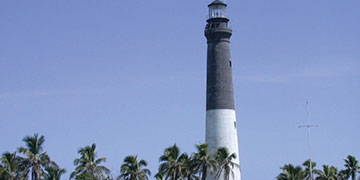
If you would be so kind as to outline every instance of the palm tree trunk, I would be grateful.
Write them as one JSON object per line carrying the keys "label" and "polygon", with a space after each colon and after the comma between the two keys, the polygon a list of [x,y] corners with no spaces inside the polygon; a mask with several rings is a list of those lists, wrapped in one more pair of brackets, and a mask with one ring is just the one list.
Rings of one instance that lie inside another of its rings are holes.
{"label": "palm tree trunk", "polygon": [[176,173],[176,171],[174,171],[173,178],[173,180],[177,180]]}
{"label": "palm tree trunk", "polygon": [[207,172],[207,167],[204,167],[202,175],[202,180],[206,180]]}
{"label": "palm tree trunk", "polygon": [[35,172],[34,167],[33,167],[31,175],[32,179],[31,177],[32,180],[36,180]]}
{"label": "palm tree trunk", "polygon": [[35,172],[35,180],[40,180],[40,165],[36,165],[38,166],[34,166],[36,167]]}
{"label": "palm tree trunk", "polygon": [[40,180],[40,172],[36,172],[36,180]]}

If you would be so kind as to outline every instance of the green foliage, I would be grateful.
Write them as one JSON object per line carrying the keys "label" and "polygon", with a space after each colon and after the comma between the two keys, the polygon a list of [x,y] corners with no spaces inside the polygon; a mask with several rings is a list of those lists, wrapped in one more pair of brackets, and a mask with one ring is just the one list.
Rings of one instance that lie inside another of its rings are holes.
{"label": "green foliage", "polygon": [[161,163],[160,165],[158,174],[160,174],[167,180],[169,179],[176,180],[183,176],[182,174],[182,170],[184,167],[183,161],[182,163],[180,157],[184,158],[184,155],[180,156],[180,151],[179,147],[175,145],[165,149],[164,153],[159,159]]}
{"label": "green foliage", "polygon": [[0,180],[4,179],[5,168],[0,164]]}
{"label": "green foliage", "polygon": [[[234,163],[236,156],[233,152],[231,155],[225,147],[220,148],[213,154],[208,154],[208,145],[206,144],[199,144],[195,146],[197,151],[190,156],[186,153],[181,153],[179,148],[176,144],[165,149],[163,155],[159,156],[160,164],[158,172],[155,176],[156,180],[205,180],[209,174],[215,174],[215,179],[221,179],[228,180],[234,176],[234,170],[240,168],[238,164]],[[58,166],[55,162],[51,161],[49,156],[43,150],[43,145],[46,137],[35,134],[32,136],[26,136],[23,140],[25,143],[25,147],[19,147],[18,152],[23,156],[18,156],[16,152],[11,153],[7,152],[2,154],[0,162],[0,180],[29,180],[29,173],[32,180],[60,180],[62,176],[66,171]],[[74,159],[75,170],[71,173],[70,178],[77,180],[114,180],[109,170],[100,164],[106,161],[106,158],[97,158],[96,145],[92,144],[91,146],[87,146],[79,149],[80,158]],[[358,173],[360,173],[360,167],[358,161],[354,156],[348,155],[345,160],[344,169],[337,169],[335,166],[323,165],[321,170],[316,168],[316,163],[311,161],[311,165],[314,180],[360,180]],[[136,156],[126,156],[120,168],[120,174],[117,180],[148,180],[151,174],[150,170],[146,168],[147,164],[146,160],[138,160]],[[303,167],[290,164],[286,164],[281,168],[282,172],[274,179],[279,180],[310,180],[310,161],[308,160],[302,164]]]}
{"label": "green foliage", "polygon": [[159,168],[159,172],[154,177],[159,180],[165,179],[176,180],[180,179],[183,180],[185,179],[190,180],[205,180],[208,174],[208,173],[212,174],[216,172],[216,179],[230,179],[230,177],[234,175],[233,169],[240,166],[232,161],[237,158],[234,153],[231,155],[225,147],[219,149],[216,153],[212,154],[208,153],[208,144],[200,144],[196,146],[197,152],[192,154],[192,156],[189,156],[185,153],[180,154],[180,149],[175,145],[165,149],[164,154],[160,158],[161,163]]}
{"label": "green foliage", "polygon": [[[321,170],[315,169],[316,163],[312,161],[313,172],[315,177],[313,178],[316,180],[347,180],[351,177],[351,180],[356,180],[357,178],[357,174],[360,170],[360,168],[358,164],[358,162],[354,156],[349,155],[344,161],[345,161],[345,169],[339,171],[336,167],[327,165],[322,165],[323,169]],[[299,165],[295,167],[291,164],[284,165],[284,166],[280,168],[284,171],[275,178],[278,180],[305,180],[310,179],[310,169],[309,171],[310,165],[310,160],[303,162],[303,166],[305,167],[304,171]],[[358,177],[358,180],[360,180],[360,177]]]}
{"label": "green foliage", "polygon": [[208,152],[208,144],[204,143],[205,144],[200,144],[196,145],[197,153],[194,153],[193,156],[194,165],[195,170],[199,172],[201,176],[201,180],[205,180],[207,176],[209,170],[212,175],[216,170],[218,166],[219,162],[214,159],[214,155],[210,155]]}
{"label": "green foliage", "polygon": [[348,155],[346,160],[345,158],[345,165],[344,165],[346,169],[342,172],[345,174],[345,177],[351,177],[352,180],[356,180],[356,177],[358,172],[360,168],[358,164],[358,162],[354,156],[349,155],[349,157]]}
{"label": "green foliage", "polygon": [[[190,156],[186,153],[180,153],[180,149],[175,145],[165,149],[164,153],[160,158],[160,163],[159,172],[154,176],[158,180],[168,179],[175,180],[181,179],[194,180],[205,180],[208,172],[213,173],[218,170],[225,178],[229,179],[235,164],[231,161],[236,158],[235,154],[229,154],[225,148],[220,149],[216,154],[208,154],[208,148],[207,144],[196,145],[197,151]],[[23,140],[26,146],[17,149],[24,157],[18,156],[14,153],[6,153],[2,156],[2,160],[0,166],[0,180],[28,180],[28,175],[31,171],[31,180],[60,180],[62,176],[66,171],[58,166],[55,162],[51,161],[46,152],[43,152],[43,145],[46,137],[35,134],[32,136],[26,136]],[[79,180],[114,180],[109,176],[110,172],[106,167],[101,165],[107,158],[97,158],[96,145],[92,144],[91,146],[87,146],[79,149],[80,158],[74,160],[75,169],[71,174],[69,178]],[[150,170],[145,168],[148,163],[144,160],[137,160],[137,156],[127,156],[121,166],[121,174],[117,179],[126,180],[148,180],[151,174]]]}
{"label": "green foliage", "polygon": [[[234,153],[231,154],[229,153],[227,148],[223,147],[221,148],[219,148],[215,154],[215,160],[217,161],[218,165],[218,169],[216,174],[216,178],[218,179],[222,179],[229,180],[230,178],[230,174],[233,178],[234,177],[234,173],[233,171],[234,167],[238,167],[239,169],[239,165],[233,162],[234,159],[236,159],[236,154]],[[220,177],[222,176],[223,178]]]}
{"label": "green foliage", "polygon": [[[312,161],[311,160],[311,169],[310,167],[310,160],[306,160],[302,165],[305,167],[304,172],[305,179],[311,179],[311,173],[310,168],[311,170],[312,168],[312,173],[313,175],[317,173],[318,171],[320,171],[315,168],[316,167],[316,163]],[[313,177],[312,177],[313,179],[315,178]]]}
{"label": "green foliage", "polygon": [[104,166],[100,165],[101,163],[106,161],[106,158],[102,158],[96,159],[97,157],[97,152],[95,151],[96,147],[96,144],[92,144],[91,146],[87,146],[83,148],[82,148],[77,152],[79,153],[81,157],[74,160],[74,164],[76,167],[75,171],[71,173],[70,178],[71,179],[82,176],[86,176],[88,178],[94,177],[100,179],[105,179],[106,177],[105,175],[110,173],[109,169],[108,169]]}
{"label": "green foliage", "polygon": [[51,162],[46,168],[45,166],[45,171],[42,176],[43,176],[43,180],[60,180],[61,176],[66,172],[66,170],[59,167],[55,162]]}
{"label": "green foliage", "polygon": [[287,164],[280,168],[284,171],[283,172],[279,174],[276,178],[278,180],[305,180],[305,175],[301,167],[299,166],[294,167],[292,164]]}
{"label": "green foliage", "polygon": [[3,171],[3,176],[5,177],[9,180],[13,180],[16,178],[18,169],[19,169],[20,163],[17,158],[16,153],[17,152],[11,153],[7,152],[2,155],[1,161],[4,166],[2,167]]}
{"label": "green foliage", "polygon": [[315,173],[319,176],[315,178],[317,179],[315,180],[338,180],[338,172],[337,168],[336,168],[333,166],[323,165],[323,171],[320,171],[320,170]]}
{"label": "green foliage", "polygon": [[94,175],[90,174],[83,173],[83,174],[76,175],[75,180],[98,180]]}
{"label": "green foliage", "polygon": [[144,160],[137,161],[137,156],[127,156],[126,158],[125,156],[124,162],[121,166],[121,171],[120,169],[121,175],[116,179],[121,180],[119,179],[128,180],[147,180],[150,178],[147,176],[151,175],[151,171],[149,169],[143,168],[147,166],[147,162]]}
{"label": "green foliage", "polygon": [[155,179],[158,180],[163,180],[163,175],[158,173],[155,175]]}
{"label": "green foliage", "polygon": [[39,137],[38,133],[33,135],[35,136],[27,136],[23,139],[24,143],[25,141],[26,147],[21,147],[17,150],[26,156],[26,158],[24,158],[22,163],[30,168],[31,168],[31,179],[34,180],[40,180],[40,176],[42,171],[43,171],[43,167],[44,167],[50,163],[50,159],[46,152],[43,152],[43,144],[45,141],[44,135]]}
{"label": "green foliage", "polygon": [[199,180],[199,176],[198,178],[197,173],[198,172],[195,167],[196,166],[196,162],[193,157],[194,156],[189,156],[185,153],[184,153],[180,156],[179,160],[183,167],[181,173],[181,177],[182,179],[195,180]]}

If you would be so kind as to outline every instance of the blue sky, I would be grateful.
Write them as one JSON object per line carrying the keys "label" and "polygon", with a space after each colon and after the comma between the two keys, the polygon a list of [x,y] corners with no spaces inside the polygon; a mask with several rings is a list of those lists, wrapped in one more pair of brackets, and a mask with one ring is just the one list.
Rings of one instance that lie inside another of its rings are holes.
{"label": "blue sky", "polygon": [[[71,161],[78,157],[77,149],[96,142],[99,156],[109,158],[106,164],[117,176],[123,158],[128,155],[136,155],[148,161],[150,169],[156,174],[159,157],[166,147],[177,143],[183,151],[190,153],[195,151],[194,145],[205,140],[206,40],[203,34],[207,15],[207,5],[211,1],[164,1],[150,1],[50,0],[2,0],[0,4],[0,122],[0,152],[15,151],[17,147],[23,146],[22,137],[38,132],[46,137],[45,148],[52,158],[68,171],[65,180],[74,168]],[[320,165],[324,163],[342,167],[344,158],[351,153],[359,159],[360,95],[360,35],[360,0],[339,1],[335,0],[228,0],[228,13],[233,31],[231,45],[236,106],[239,138],[240,160],[243,180],[261,180],[274,178],[280,171],[279,167],[287,163],[299,164],[307,159],[307,147],[306,130],[297,128],[306,122],[306,98],[310,103],[310,121],[320,126],[312,130],[313,159]]]}

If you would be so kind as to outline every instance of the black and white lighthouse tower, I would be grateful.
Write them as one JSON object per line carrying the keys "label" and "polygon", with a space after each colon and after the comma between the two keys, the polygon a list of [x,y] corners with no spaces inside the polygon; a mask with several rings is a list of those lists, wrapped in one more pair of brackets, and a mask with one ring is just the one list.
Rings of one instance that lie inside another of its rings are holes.
{"label": "black and white lighthouse tower", "polygon": [[[234,101],[234,94],[232,76],[232,66],[230,52],[230,38],[233,30],[228,27],[229,20],[226,15],[226,9],[227,5],[223,2],[219,0],[216,0],[209,4],[209,15],[205,31],[208,46],[207,51],[207,74],[206,109],[206,141],[208,144],[208,149],[209,153],[214,153],[219,147],[226,147],[229,151],[229,153],[235,153],[237,157],[233,162],[239,165],[239,161],[237,129]],[[241,179],[239,167],[234,167],[233,171],[234,176],[230,175],[230,179],[235,180],[239,180]],[[209,175],[206,180],[211,180],[215,179],[215,175]]]}

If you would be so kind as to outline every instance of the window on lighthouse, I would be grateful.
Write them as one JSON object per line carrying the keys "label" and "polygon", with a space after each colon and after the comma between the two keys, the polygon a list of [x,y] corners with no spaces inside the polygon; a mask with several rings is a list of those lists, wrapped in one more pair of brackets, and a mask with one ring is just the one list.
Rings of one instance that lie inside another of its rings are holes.
{"label": "window on lighthouse", "polygon": [[225,18],[226,16],[226,10],[225,6],[216,5],[218,6],[213,6],[209,7],[209,18]]}

